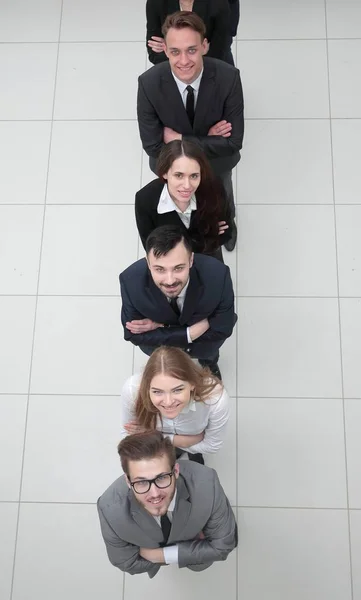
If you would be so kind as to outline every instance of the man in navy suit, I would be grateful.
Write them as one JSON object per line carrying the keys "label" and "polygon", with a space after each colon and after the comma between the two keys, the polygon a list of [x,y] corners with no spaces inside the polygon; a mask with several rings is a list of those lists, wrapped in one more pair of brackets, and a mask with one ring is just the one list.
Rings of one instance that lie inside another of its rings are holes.
{"label": "man in navy suit", "polygon": [[180,347],[204,366],[209,366],[213,373],[220,377],[218,365],[219,348],[232,333],[237,317],[234,310],[234,294],[229,268],[213,257],[193,253],[191,243],[187,233],[174,226],[166,225],[157,228],[147,237],[146,248],[147,257],[137,261],[120,274],[120,281],[122,300],[122,311],[121,315],[125,339],[140,347],[142,351],[149,355],[159,346],[164,345]]}

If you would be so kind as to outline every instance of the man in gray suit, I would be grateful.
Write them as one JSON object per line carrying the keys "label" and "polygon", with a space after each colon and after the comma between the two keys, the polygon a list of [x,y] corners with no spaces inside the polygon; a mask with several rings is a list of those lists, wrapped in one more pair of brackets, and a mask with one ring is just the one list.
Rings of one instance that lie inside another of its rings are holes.
{"label": "man in gray suit", "polygon": [[174,564],[196,571],[204,570],[214,562],[224,560],[237,545],[237,527],[232,509],[214,470],[194,462],[183,460],[176,464],[175,450],[169,439],[157,431],[128,435],[118,446],[122,467],[125,474],[115,481],[98,500],[98,509],[102,533],[110,562],[121,570],[130,574],[147,573],[152,579],[162,565]]}

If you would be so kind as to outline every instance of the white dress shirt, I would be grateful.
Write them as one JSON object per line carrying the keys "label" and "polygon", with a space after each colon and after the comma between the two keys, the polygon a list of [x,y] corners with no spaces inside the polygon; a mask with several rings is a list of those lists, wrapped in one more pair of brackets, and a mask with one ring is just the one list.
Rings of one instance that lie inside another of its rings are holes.
{"label": "white dress shirt", "polygon": [[[157,419],[157,429],[173,441],[174,435],[196,435],[204,431],[204,439],[200,442],[189,447],[180,449],[193,453],[215,453],[221,448],[226,434],[226,427],[229,417],[229,395],[223,386],[219,384],[214,389],[209,397],[204,402],[191,400],[174,419],[163,417]],[[128,378],[124,384],[121,394],[121,429],[120,434],[122,439],[128,435],[124,425],[136,419],[135,412],[135,404],[141,380],[142,374],[138,373]]]}
{"label": "white dress shirt", "polygon": [[183,82],[176,77],[172,70],[172,74],[176,83],[182,99],[184,105],[186,108],[186,103],[188,92],[186,88],[189,84],[193,88],[194,92],[194,108],[196,106],[201,79],[203,74],[203,68],[200,74],[195,81],[190,84],[186,83]]}
{"label": "white dress shirt", "polygon": [[[178,545],[173,545],[163,548],[164,558],[166,564],[178,564]],[[167,511],[167,516],[172,524],[173,518],[173,513],[175,506],[176,502],[177,490],[175,490],[175,493]],[[161,520],[160,516],[154,516],[154,518],[161,528]]]}
{"label": "white dress shirt", "polygon": [[192,211],[197,210],[196,198],[193,194],[186,210],[182,211],[176,204],[171,197],[169,193],[167,184],[165,184],[161,193],[157,208],[157,214],[164,214],[170,212],[176,211],[179,217],[182,221],[186,228],[189,230]]}

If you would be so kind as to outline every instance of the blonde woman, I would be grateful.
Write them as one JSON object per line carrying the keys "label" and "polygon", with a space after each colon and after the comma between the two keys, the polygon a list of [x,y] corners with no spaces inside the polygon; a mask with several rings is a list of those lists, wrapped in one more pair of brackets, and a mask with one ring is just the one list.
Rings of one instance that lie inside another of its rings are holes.
{"label": "blonde woman", "polygon": [[206,368],[201,367],[179,348],[162,346],[152,353],[142,374],[136,374],[129,378],[123,386],[121,402],[121,439],[129,434],[156,429],[168,436],[177,450],[178,458],[185,450],[191,460],[204,464],[202,453],[215,453],[221,448],[225,435],[226,426],[229,418],[229,396],[222,383]]}

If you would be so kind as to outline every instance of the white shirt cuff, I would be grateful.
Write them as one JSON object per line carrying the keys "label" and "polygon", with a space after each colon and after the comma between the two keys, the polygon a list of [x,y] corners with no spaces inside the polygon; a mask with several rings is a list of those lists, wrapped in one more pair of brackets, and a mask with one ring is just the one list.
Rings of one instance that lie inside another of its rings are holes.
{"label": "white shirt cuff", "polygon": [[164,547],[163,549],[164,559],[166,564],[178,564],[178,545],[171,545],[173,546]]}
{"label": "white shirt cuff", "polygon": [[187,333],[187,340],[189,344],[193,342],[192,341],[190,334],[190,329],[188,326],[186,331]]}

